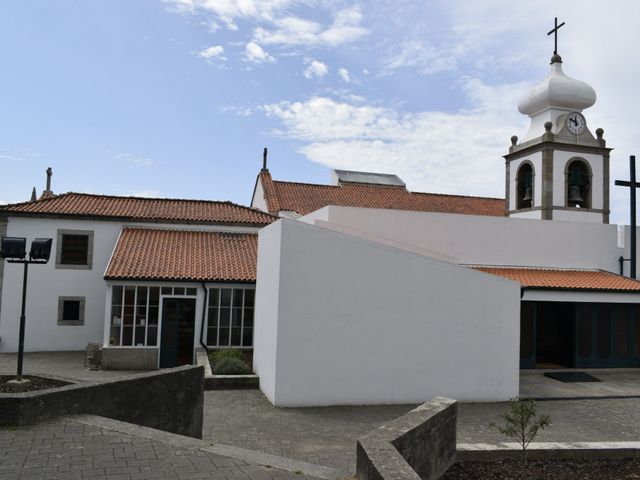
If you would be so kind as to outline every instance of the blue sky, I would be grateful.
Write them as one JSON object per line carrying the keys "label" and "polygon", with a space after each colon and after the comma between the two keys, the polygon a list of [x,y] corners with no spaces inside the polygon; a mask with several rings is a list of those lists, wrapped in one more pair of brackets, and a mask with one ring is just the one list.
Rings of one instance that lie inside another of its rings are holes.
{"label": "blue sky", "polygon": [[[264,145],[270,148],[269,165],[275,179],[327,183],[331,167],[398,173],[412,190],[495,196],[504,196],[504,161],[511,134],[525,135],[529,120],[516,111],[517,100],[547,73],[553,43],[546,35],[556,14],[568,24],[561,30],[559,47],[566,73],[594,86],[599,102],[585,113],[592,131],[600,125],[613,148],[612,178],[627,178],[627,156],[637,151],[637,75],[640,71],[634,32],[640,10],[637,1],[612,1],[605,10],[599,1],[482,1],[204,0],[4,1],[0,5],[0,56],[3,74],[0,83],[0,202],[27,200],[33,186],[42,191],[47,166],[54,167],[53,190],[112,194],[217,199],[249,204]],[[613,221],[627,222],[626,193],[612,187]]]}

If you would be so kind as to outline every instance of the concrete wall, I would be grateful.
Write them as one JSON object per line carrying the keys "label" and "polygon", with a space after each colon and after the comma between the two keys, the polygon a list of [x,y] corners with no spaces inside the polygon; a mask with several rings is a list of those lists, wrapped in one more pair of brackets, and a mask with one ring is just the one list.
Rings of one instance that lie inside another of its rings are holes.
{"label": "concrete wall", "polygon": [[[257,270],[259,278],[264,280],[257,282],[255,304],[253,368],[255,373],[261,378],[261,389],[273,404],[275,395],[276,369],[276,362],[278,354],[278,315],[280,300],[281,286],[279,281],[281,260],[283,250],[281,228],[277,227],[264,234],[264,229],[259,233]],[[289,294],[284,290],[283,294]],[[284,220],[276,223],[281,224]]]}
{"label": "concrete wall", "polygon": [[0,426],[33,424],[52,417],[84,413],[98,415],[126,422],[202,439],[204,388],[204,376],[203,367],[186,366],[157,372],[134,375],[125,378],[93,384],[70,385],[53,389],[16,394],[0,394]]}
{"label": "concrete wall", "polygon": [[445,398],[435,398],[399,418],[381,426],[358,440],[357,447],[357,467],[356,476],[361,480],[436,480],[442,476],[454,462],[456,458],[456,437],[457,405],[455,401]]}
{"label": "concrete wall", "polygon": [[314,223],[316,218],[327,220],[329,228],[348,229],[414,245],[454,257],[463,264],[534,266],[540,267],[601,269],[619,273],[618,256],[629,257],[628,250],[618,247],[616,225],[594,224],[583,222],[544,221],[515,218],[444,214],[438,213],[399,211],[331,206],[302,218],[306,222]]}
{"label": "concrete wall", "polygon": [[280,220],[259,232],[260,262],[258,266],[256,324],[254,356],[263,391],[275,406],[418,403],[439,394],[466,400],[505,400],[518,394],[519,307],[520,290],[517,283],[407,251],[291,220]]}

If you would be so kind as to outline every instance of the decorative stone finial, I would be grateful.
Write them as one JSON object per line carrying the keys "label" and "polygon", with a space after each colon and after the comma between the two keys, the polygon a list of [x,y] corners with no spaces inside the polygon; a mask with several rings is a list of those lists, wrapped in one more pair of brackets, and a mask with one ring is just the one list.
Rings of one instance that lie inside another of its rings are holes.
{"label": "decorative stone finial", "polygon": [[550,121],[548,121],[544,123],[545,132],[547,133],[551,133],[551,130],[553,126],[553,123]]}
{"label": "decorative stone finial", "polygon": [[264,147],[263,154],[263,164],[262,171],[264,172],[268,171],[267,162],[268,151],[267,147]]}
{"label": "decorative stone finial", "polygon": [[551,58],[550,64],[558,63],[562,63],[562,57],[558,54],[554,54]]}
{"label": "decorative stone finial", "polygon": [[37,198],[36,189],[34,185],[31,195],[31,197],[30,201],[33,202],[37,200]]}
{"label": "decorative stone finial", "polygon": [[597,128],[595,131],[598,140],[602,140],[603,138],[604,130],[601,128]]}
{"label": "decorative stone finial", "polygon": [[516,146],[518,141],[518,137],[515,135],[514,134],[511,138],[511,142],[512,146]]}

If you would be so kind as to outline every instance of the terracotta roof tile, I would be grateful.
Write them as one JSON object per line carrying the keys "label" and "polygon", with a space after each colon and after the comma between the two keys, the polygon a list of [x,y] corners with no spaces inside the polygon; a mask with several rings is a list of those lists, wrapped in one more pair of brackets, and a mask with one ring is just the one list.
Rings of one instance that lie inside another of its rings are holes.
{"label": "terracotta roof tile", "polygon": [[123,228],[105,275],[105,279],[154,280],[224,281],[255,282],[256,278],[257,246],[257,234],[249,234],[195,231],[131,228]]}
{"label": "terracotta roof tile", "polygon": [[434,212],[497,216],[505,216],[505,199],[411,192],[400,186],[389,186],[358,184],[329,185],[274,181],[269,172],[260,172],[261,178],[268,210],[272,213],[280,211],[294,211],[302,216],[329,205]]}
{"label": "terracotta roof tile", "polygon": [[640,292],[640,282],[623,276],[600,270],[581,270],[513,267],[495,267],[473,266],[474,269],[513,280],[517,281],[524,287],[541,289],[574,290],[596,290],[609,291]]}
{"label": "terracotta roof tile", "polygon": [[267,225],[277,219],[261,211],[229,202],[194,200],[109,196],[77,193],[71,192],[52,197],[1,207],[0,212],[9,212],[19,214],[103,217],[154,221],[207,223]]}

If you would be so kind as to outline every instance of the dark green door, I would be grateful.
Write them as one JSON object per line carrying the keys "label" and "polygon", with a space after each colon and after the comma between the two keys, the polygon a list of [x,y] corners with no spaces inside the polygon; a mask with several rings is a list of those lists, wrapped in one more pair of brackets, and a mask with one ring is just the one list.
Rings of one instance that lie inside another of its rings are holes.
{"label": "dark green door", "polygon": [[169,368],[193,363],[193,355],[195,324],[195,299],[169,298],[163,299],[162,330],[160,349],[160,368]]}

